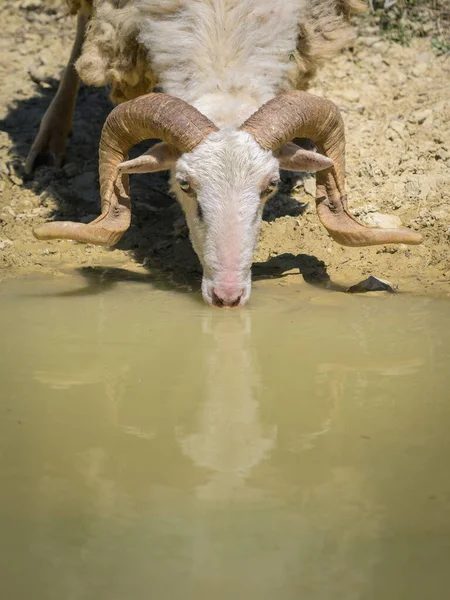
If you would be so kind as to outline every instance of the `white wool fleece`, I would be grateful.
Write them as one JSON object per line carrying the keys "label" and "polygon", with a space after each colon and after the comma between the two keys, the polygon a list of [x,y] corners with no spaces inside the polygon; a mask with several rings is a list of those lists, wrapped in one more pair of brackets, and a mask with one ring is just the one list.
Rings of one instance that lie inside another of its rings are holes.
{"label": "white wool fleece", "polygon": [[197,108],[219,126],[238,126],[257,108],[281,91],[291,89],[290,73],[296,66],[290,58],[296,47],[301,12],[306,0],[138,0],[141,23],[139,42],[148,49],[153,70],[163,90],[167,93],[183,99]]}

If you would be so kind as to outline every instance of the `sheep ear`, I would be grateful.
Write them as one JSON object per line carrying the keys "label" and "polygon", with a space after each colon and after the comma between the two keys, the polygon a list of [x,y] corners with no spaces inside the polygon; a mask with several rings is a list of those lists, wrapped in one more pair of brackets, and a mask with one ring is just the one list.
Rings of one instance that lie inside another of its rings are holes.
{"label": "sheep ear", "polygon": [[288,142],[282,146],[277,157],[278,157],[281,169],[293,171],[314,172],[329,168],[333,166],[333,161],[329,158],[323,155],[313,151],[306,150],[292,142]]}
{"label": "sheep ear", "polygon": [[176,148],[165,142],[162,142],[155,145],[142,155],[134,159],[123,162],[118,165],[119,174],[124,174],[147,173],[170,169],[174,164],[181,154]]}

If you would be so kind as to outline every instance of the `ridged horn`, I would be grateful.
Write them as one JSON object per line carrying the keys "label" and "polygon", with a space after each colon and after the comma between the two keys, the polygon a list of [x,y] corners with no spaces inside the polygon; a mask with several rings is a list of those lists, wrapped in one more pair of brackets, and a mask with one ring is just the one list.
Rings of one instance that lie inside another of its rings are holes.
{"label": "ridged horn", "polygon": [[344,246],[367,246],[392,243],[420,244],[423,238],[420,234],[406,228],[391,229],[371,228],[359,223],[348,210],[345,188],[345,137],[343,121],[337,106],[327,100],[302,91],[291,91],[279,95],[265,104],[242,125],[241,129],[251,134],[264,149],[275,150],[296,137],[313,139],[319,151],[333,160],[334,166],[317,173],[316,209],[321,222],[335,241]]}
{"label": "ridged horn", "polygon": [[99,169],[101,200],[101,215],[95,220],[88,224],[72,222],[50,222],[37,227],[32,231],[37,239],[68,239],[82,242],[108,246],[116,244],[129,226],[131,217],[130,200],[128,193],[128,175],[118,175],[117,166],[126,159],[129,151],[136,144],[147,139],[160,139],[185,152],[191,151],[211,133],[217,131],[216,126],[206,117],[195,108],[184,101],[165,94],[152,93],[119,105],[109,114],[102,131],[99,150]]}

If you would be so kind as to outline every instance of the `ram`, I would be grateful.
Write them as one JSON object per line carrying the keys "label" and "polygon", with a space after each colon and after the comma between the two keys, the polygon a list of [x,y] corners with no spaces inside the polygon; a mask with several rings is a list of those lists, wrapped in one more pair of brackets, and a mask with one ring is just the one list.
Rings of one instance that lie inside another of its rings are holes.
{"label": "ram", "polygon": [[[319,218],[334,240],[343,245],[358,246],[392,243],[420,244],[420,235],[408,229],[369,229],[355,220],[347,208],[344,173],[345,149],[344,126],[337,106],[305,91],[317,68],[350,42],[353,34],[347,17],[362,6],[359,0],[93,0],[70,0],[71,8],[78,13],[78,29],[71,57],[57,93],[42,122],[25,167],[30,173],[39,154],[49,154],[57,165],[62,161],[67,134],[70,130],[79,77],[89,84],[110,87],[112,100],[119,104],[106,119],[100,140],[99,165],[102,212],[92,223],[50,222],[34,229],[38,239],[62,238],[103,245],[114,245],[129,227],[131,213],[128,174],[171,169],[171,187],[185,211],[192,244],[203,266],[202,294],[206,302],[218,306],[243,306],[250,296],[252,259],[260,228],[263,206],[277,188],[281,169],[318,172],[316,204]],[[135,144],[147,139],[162,140],[140,157],[128,161],[128,152]],[[314,140],[318,151],[307,150],[292,142],[299,137]],[[155,86],[163,92],[154,93]]]}

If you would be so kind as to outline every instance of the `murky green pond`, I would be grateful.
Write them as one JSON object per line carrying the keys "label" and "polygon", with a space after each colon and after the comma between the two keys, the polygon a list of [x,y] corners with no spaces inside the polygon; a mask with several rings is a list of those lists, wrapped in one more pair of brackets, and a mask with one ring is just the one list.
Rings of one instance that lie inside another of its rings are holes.
{"label": "murky green pond", "polygon": [[351,296],[305,286],[255,285],[251,304],[244,310],[216,310],[203,305],[198,294],[159,290],[144,282],[117,282],[106,276],[95,282],[77,277],[3,282],[0,287],[0,573],[0,598],[7,600],[357,600],[441,600],[450,594],[450,301],[409,296]]}

